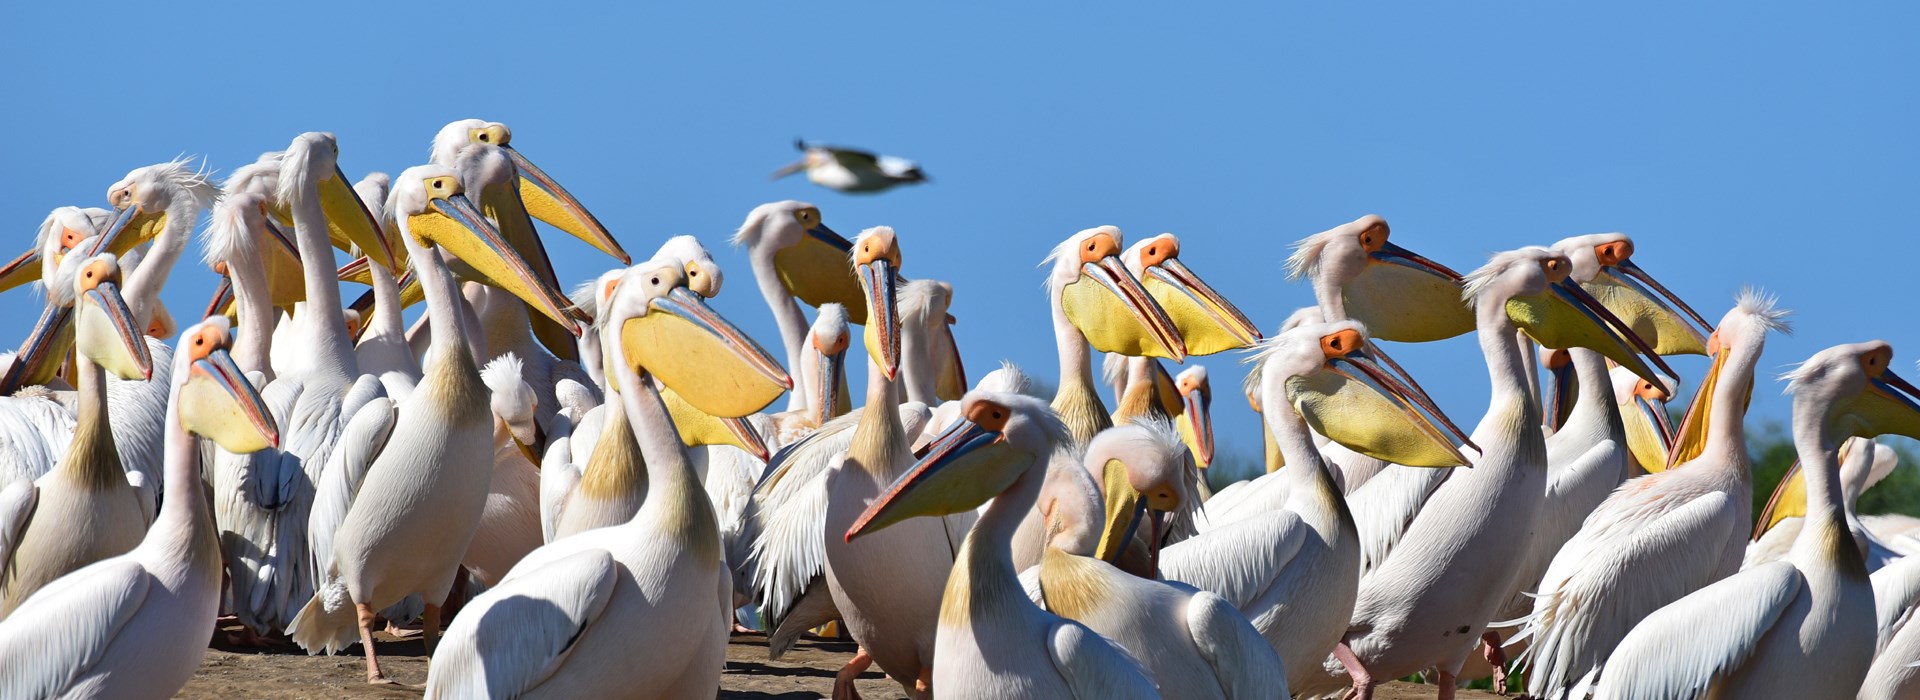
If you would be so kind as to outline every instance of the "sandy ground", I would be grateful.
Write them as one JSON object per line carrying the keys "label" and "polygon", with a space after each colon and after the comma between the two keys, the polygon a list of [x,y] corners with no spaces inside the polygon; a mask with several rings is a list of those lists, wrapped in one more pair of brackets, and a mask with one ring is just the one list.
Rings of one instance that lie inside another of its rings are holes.
{"label": "sandy ground", "polygon": [[[221,642],[211,647],[194,678],[177,697],[200,699],[254,698],[267,699],[322,698],[419,698],[420,690],[364,684],[364,662],[357,645],[340,656],[308,656],[290,644],[277,644],[265,649],[238,648]],[[767,661],[765,638],[758,635],[742,635],[733,637],[718,697],[725,699],[795,700],[827,697],[836,672],[854,652],[851,643],[804,640],[778,662]],[[403,641],[380,635],[381,664],[389,676],[401,682],[417,684],[425,681],[427,666],[423,647],[418,640]],[[905,697],[898,686],[874,670],[862,676],[857,685],[866,700],[893,700]],[[1395,682],[1381,688],[1375,697],[1381,700],[1431,699],[1435,696],[1433,687]],[[1502,697],[1488,693],[1462,690],[1457,697],[1466,700]]]}

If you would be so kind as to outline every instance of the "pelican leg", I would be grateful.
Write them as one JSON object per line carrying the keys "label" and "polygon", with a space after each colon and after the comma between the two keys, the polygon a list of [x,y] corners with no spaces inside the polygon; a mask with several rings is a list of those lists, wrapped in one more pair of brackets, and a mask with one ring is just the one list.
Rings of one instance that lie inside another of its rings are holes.
{"label": "pelican leg", "polygon": [[356,603],[356,608],[359,631],[367,666],[367,680],[369,684],[380,684],[397,685],[397,682],[385,676],[379,667],[373,636],[373,626],[378,619],[377,612],[367,603]]}
{"label": "pelican leg", "polygon": [[933,696],[931,689],[931,664],[923,665],[915,682],[914,697],[919,700],[930,700]]}
{"label": "pelican leg", "polygon": [[1457,679],[1454,673],[1442,670],[1437,672],[1436,683],[1438,687],[1437,700],[1454,700],[1457,692]]}
{"label": "pelican leg", "polygon": [[441,612],[441,606],[432,604],[425,604],[422,619],[422,638],[425,650],[429,658],[432,656],[441,630],[440,622]]}
{"label": "pelican leg", "polygon": [[872,663],[872,658],[862,646],[851,660],[837,672],[832,692],[832,700],[860,700],[860,696],[855,686],[855,681],[859,675],[868,669]]}
{"label": "pelican leg", "polygon": [[1343,640],[1335,647],[1334,656],[1346,670],[1352,680],[1352,686],[1344,697],[1348,700],[1372,700],[1375,682],[1370,673],[1360,661],[1347,643]]}
{"label": "pelican leg", "polygon": [[1483,634],[1481,651],[1484,659],[1492,666],[1493,672],[1492,678],[1494,691],[1503,695],[1507,693],[1507,672],[1505,666],[1507,659],[1502,646],[1499,632],[1492,630],[1488,630]]}

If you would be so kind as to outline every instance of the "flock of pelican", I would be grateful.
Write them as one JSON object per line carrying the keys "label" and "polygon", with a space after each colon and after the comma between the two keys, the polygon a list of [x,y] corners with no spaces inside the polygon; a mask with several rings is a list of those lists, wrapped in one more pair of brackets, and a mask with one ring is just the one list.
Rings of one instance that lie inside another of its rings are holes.
{"label": "flock of pelican", "polygon": [[[1772,298],[1747,290],[1712,324],[1640,267],[1628,236],[1597,233],[1500,253],[1466,275],[1391,242],[1387,222],[1371,215],[1301,240],[1285,269],[1316,296],[1269,335],[1180,260],[1182,241],[1168,233],[1129,244],[1108,225],[1068,235],[1042,265],[1059,359],[1057,393],[1036,399],[1022,370],[1006,363],[969,386],[949,312],[954,286],[907,275],[912,236],[881,225],[844,239],[811,204],[787,200],[753,208],[736,234],[781,334],[772,354],[709,306],[724,276],[700,241],[678,236],[638,264],[584,205],[516,148],[505,124],[462,119],[437,132],[426,164],[350,181],[333,135],[307,132],[217,182],[180,160],[136,169],[110,187],[105,207],[54,209],[30,250],[0,270],[0,289],[36,283],[46,299],[38,324],[0,369],[0,698],[168,697],[191,679],[222,616],[246,630],[236,644],[280,636],[315,654],[361,644],[369,683],[385,683],[375,631],[421,637],[431,655],[427,697],[714,697],[732,632],[762,629],[775,659],[822,626],[859,644],[834,684],[834,698],[858,697],[852,681],[874,665],[913,698],[1371,697],[1380,682],[1421,675],[1446,699],[1465,681],[1523,670],[1526,693],[1539,698],[1920,698],[1920,557],[1908,557],[1912,521],[1857,516],[1854,499],[1897,465],[1880,434],[1920,436],[1920,391],[1894,373],[1893,349],[1881,341],[1832,345],[1785,376],[1799,465],[1755,523],[1743,421],[1767,338],[1788,328]],[[1244,393],[1263,420],[1266,474],[1213,491],[1212,387],[1198,364],[1173,375],[1164,364],[1237,350],[1253,368]],[[1464,431],[1380,345],[1433,342],[1475,335],[1488,369],[1489,409]],[[924,180],[906,161],[802,144],[807,158],[784,170],[853,192]],[[158,295],[204,218],[200,248],[222,285],[204,311],[164,308]],[[535,219],[617,259],[618,266],[572,290],[561,287]],[[1667,420],[1675,353],[1713,358],[1677,430]],[[863,364],[867,380],[857,403],[846,378]],[[342,281],[371,288],[348,302]]]}

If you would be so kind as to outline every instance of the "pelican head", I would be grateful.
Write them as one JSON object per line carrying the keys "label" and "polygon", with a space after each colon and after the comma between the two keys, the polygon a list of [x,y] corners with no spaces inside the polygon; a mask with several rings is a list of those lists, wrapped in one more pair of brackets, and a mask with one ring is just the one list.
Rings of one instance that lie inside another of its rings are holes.
{"label": "pelican head", "polygon": [[1554,244],[1553,250],[1567,256],[1573,267],[1570,277],[1640,335],[1658,354],[1705,354],[1706,334],[1714,330],[1701,316],[1631,259],[1635,249],[1632,239],[1622,233],[1603,233],[1571,237]]}
{"label": "pelican head", "polygon": [[381,226],[337,164],[339,150],[334,135],[324,132],[307,132],[296,137],[282,155],[275,184],[275,208],[285,221],[291,221],[290,210],[293,203],[312,187],[317,189],[333,246],[349,252],[356,246],[375,263],[396,271],[399,262],[392,243],[385,235]]}
{"label": "pelican head", "polygon": [[280,445],[280,439],[276,422],[258,393],[229,355],[232,342],[231,325],[225,317],[214,316],[190,327],[180,337],[173,377],[179,383],[173,404],[183,428],[194,434],[211,440],[230,453],[243,454]]}
{"label": "pelican head", "polygon": [[760,410],[792,386],[790,377],[757,343],[708,306],[703,298],[688,289],[683,260],[669,257],[641,263],[625,271],[602,310],[603,351],[610,355],[608,362],[618,361],[650,375],[701,412],[720,418],[739,418]]}
{"label": "pelican head", "polygon": [[1886,433],[1920,438],[1920,389],[1892,371],[1893,347],[1885,341],[1874,340],[1865,342],[1837,345],[1817,353],[1787,374],[1787,393],[1793,397],[1796,422],[1803,415],[1818,416],[1822,439],[1829,441],[1821,449],[1833,449],[1833,445],[1849,437],[1872,438]]}
{"label": "pelican head", "polygon": [[[138,168],[108,188],[107,199],[117,212],[100,230],[100,235],[82,249],[82,258],[89,258],[101,252],[123,255],[129,250],[154,238],[173,220],[191,228],[200,212],[212,203],[220,189],[210,181],[207,172],[192,167],[186,158]],[[57,267],[59,260],[51,260]]]}
{"label": "pelican head", "polygon": [[132,314],[121,295],[121,270],[113,253],[102,253],[84,262],[75,277],[75,347],[91,361],[122,379],[147,381],[152,375],[152,357]]}
{"label": "pelican head", "polygon": [[1260,340],[1263,336],[1246,316],[1179,260],[1180,240],[1170,232],[1135,242],[1122,256],[1128,270],[1140,281],[1141,285],[1165,311],[1185,343],[1189,355],[1202,356],[1247,346]]}
{"label": "pelican head", "polygon": [[707,249],[693,236],[679,235],[668,239],[655,253],[655,258],[670,256],[684,261],[689,288],[704,298],[712,299],[720,292],[723,282],[722,271]]}
{"label": "pelican head", "polygon": [[867,311],[862,288],[847,261],[853,244],[823,224],[819,208],[809,203],[788,200],[760,205],[751,211],[732,239],[734,245],[747,247],[756,261],[756,270],[769,265],[789,293],[809,305],[817,307],[826,303],[842,303],[852,318],[865,318]]}
{"label": "pelican head", "polygon": [[805,345],[813,351],[802,356],[802,370],[808,372],[808,381],[811,387],[808,419],[818,426],[850,410],[850,398],[842,391],[845,384],[845,356],[850,344],[850,333],[846,310],[840,304],[822,304],[807,336]]}
{"label": "pelican head", "polygon": [[[36,234],[34,247],[0,268],[0,292],[33,282],[51,279],[65,255],[84,241],[95,236],[115,214],[111,210],[97,208],[57,207],[49,213]],[[61,284],[58,293],[49,288],[49,297],[62,297],[67,288]]]}
{"label": "pelican head", "polygon": [[1175,387],[1179,394],[1182,406],[1176,426],[1182,438],[1191,450],[1198,467],[1204,468],[1210,465],[1215,453],[1213,432],[1210,413],[1211,391],[1207,369],[1203,366],[1195,365],[1181,372],[1175,379]]}
{"label": "pelican head", "polygon": [[1543,346],[1552,349],[1582,347],[1595,350],[1649,381],[1657,381],[1656,369],[1668,375],[1676,374],[1635,332],[1570,278],[1572,263],[1566,256],[1542,247],[1529,247],[1494,255],[1488,263],[1466,277],[1463,297],[1480,309],[1503,309],[1507,320]]}
{"label": "pelican head", "polygon": [[516,188],[527,213],[584,241],[627,265],[631,263],[631,257],[597,219],[570,193],[512,145],[512,133],[506,125],[477,119],[464,119],[449,123],[436,134],[432,147],[432,162],[451,164],[460,150],[470,145],[498,146],[510,158],[518,176]]}
{"label": "pelican head", "polygon": [[1610,371],[1610,378],[1625,429],[1629,451],[1642,467],[1651,472],[1663,471],[1666,467],[1676,436],[1667,413],[1667,397],[1673,396],[1674,384],[1671,379],[1663,377],[1659,386],[1638,377],[1621,367],[1612,367]]}
{"label": "pelican head", "polygon": [[1446,267],[1388,241],[1391,231],[1385,219],[1371,214],[1297,242],[1285,266],[1290,279],[1310,278],[1316,299],[1327,311],[1329,320],[1355,319],[1367,325],[1377,339],[1404,342],[1423,342],[1450,338],[1474,329],[1471,311],[1459,303],[1460,275]]}
{"label": "pelican head", "polygon": [[1253,357],[1260,369],[1249,376],[1249,384],[1255,383],[1269,421],[1276,410],[1288,410],[1281,402],[1289,403],[1315,431],[1360,453],[1405,466],[1422,467],[1449,467],[1469,464],[1454,441],[1473,447],[1466,434],[1444,415],[1419,385],[1371,343],[1358,322],[1344,321],[1331,323],[1303,324],[1263,343]]}
{"label": "pelican head", "polygon": [[1052,266],[1047,286],[1071,324],[1099,351],[1183,361],[1187,353],[1184,339],[1167,313],[1120,261],[1122,238],[1121,230],[1110,225],[1079,231],[1054,248],[1045,261]]}
{"label": "pelican head", "polygon": [[1104,518],[1105,528],[1094,556],[1110,561],[1119,556],[1140,528],[1148,528],[1147,539],[1155,559],[1169,515],[1194,502],[1187,488],[1188,455],[1186,446],[1171,424],[1157,419],[1143,419],[1103,431],[1087,444],[1084,460],[1087,469],[1101,475],[1101,486],[1107,511]]}
{"label": "pelican head", "polygon": [[870,356],[881,368],[889,380],[897,378],[901,356],[901,326],[897,292],[902,282],[898,274],[901,263],[901,257],[894,231],[889,227],[881,226],[867,229],[857,236],[851,256],[851,261],[865,293],[864,305],[868,311],[864,325],[864,341]]}
{"label": "pelican head", "polygon": [[1665,466],[1669,468],[1693,459],[1700,454],[1705,445],[1709,428],[1715,420],[1742,420],[1753,389],[1753,376],[1745,373],[1745,385],[1738,387],[1742,397],[1740,415],[1722,417],[1714,414],[1713,397],[1727,366],[1751,366],[1762,352],[1768,333],[1791,333],[1787,310],[1778,308],[1777,299],[1750,287],[1742,290],[1733,309],[1729,310],[1706,341],[1706,352],[1712,357],[1712,362],[1684,416]]}
{"label": "pelican head", "polygon": [[523,363],[516,354],[509,352],[494,358],[481,371],[482,382],[490,389],[490,407],[496,419],[507,431],[524,456],[535,465],[540,463],[540,455],[544,453],[545,438],[535,416],[539,398],[524,380]]}
{"label": "pelican head", "polygon": [[462,184],[451,168],[434,164],[407,169],[395,182],[385,209],[394,216],[401,233],[424,252],[438,246],[473,268],[495,285],[512,293],[577,336],[581,332],[578,322],[564,310],[571,306],[565,296],[542,278],[524,258],[508,244],[497,229],[485,219],[465,195]]}
{"label": "pelican head", "polygon": [[1007,490],[1016,480],[1030,471],[1043,470],[1053,450],[1072,441],[1067,429],[1045,401],[1020,395],[975,390],[962,398],[961,417],[930,444],[924,457],[868,507],[844,535],[846,542],[913,517],[946,515],[976,508]]}

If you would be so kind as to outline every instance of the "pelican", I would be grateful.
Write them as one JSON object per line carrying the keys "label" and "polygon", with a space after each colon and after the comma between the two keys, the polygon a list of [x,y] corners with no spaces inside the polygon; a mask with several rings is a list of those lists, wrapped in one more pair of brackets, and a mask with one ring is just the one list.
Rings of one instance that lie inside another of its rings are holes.
{"label": "pelican", "polygon": [[278,430],[260,398],[229,357],[231,338],[225,318],[214,318],[188,328],[179,340],[164,421],[166,498],[153,525],[131,551],[74,571],[25,601],[0,626],[0,694],[9,697],[84,697],[167,698],[180,691],[199,667],[220,601],[221,567],[218,538],[200,481],[199,437],[210,439],[232,453],[261,449],[278,441]]}
{"label": "pelican", "polygon": [[937,642],[929,679],[945,698],[1148,698],[1160,696],[1137,660],[1084,625],[1041,610],[1028,598],[1013,567],[1010,539],[1039,497],[1051,453],[1072,446],[1073,436],[1050,408],[1038,399],[1010,394],[971,391],[963,400],[963,419],[949,428],[917,463],[868,506],[843,536],[850,542],[880,534],[920,516],[940,516],[969,511],[992,499],[956,554],[937,617]]}
{"label": "pelican", "polygon": [[[1063,479],[1050,472],[1047,483],[1055,498],[1043,491],[1038,509],[1050,534],[1038,568],[1022,576],[1034,601],[1047,611],[1081,623],[1133,653],[1167,698],[1285,698],[1287,675],[1279,657],[1241,613],[1217,595],[1182,584],[1144,579],[1125,572],[1093,556],[1102,506],[1090,479]],[[1119,426],[1102,432],[1086,448],[1085,468],[1096,472],[1111,462],[1148,463],[1159,471],[1177,473],[1187,465],[1186,444],[1166,421],[1150,421]],[[1082,492],[1065,491],[1072,483],[1090,486]],[[1169,488],[1155,495],[1174,496],[1174,489]],[[1095,531],[1078,538],[1074,534],[1091,529]]]}
{"label": "pelican", "polygon": [[1669,461],[1679,466],[1626,482],[1596,508],[1554,557],[1540,580],[1534,601],[1517,637],[1530,640],[1528,692],[1542,698],[1583,697],[1582,689],[1603,673],[1614,648],[1640,620],[1656,609],[1739,570],[1750,534],[1752,489],[1743,423],[1757,365],[1769,332],[1786,332],[1785,312],[1770,298],[1748,289],[1725,316],[1707,344],[1715,360],[1692,403]]}
{"label": "pelican", "polygon": [[[360,372],[378,376],[388,397],[402,401],[420,380],[422,371],[406,340],[403,313],[402,285],[392,270],[372,262],[370,257],[362,256],[372,287],[373,304],[361,321],[362,331],[356,335],[354,353]],[[390,178],[386,173],[374,172],[367,175],[353,187],[371,213],[388,231],[392,230],[384,209],[390,187]]]}
{"label": "pelican", "polygon": [[469,338],[460,328],[458,287],[440,255],[442,250],[472,266],[570,330],[578,330],[561,310],[568,304],[561,292],[542,283],[535,272],[477,212],[451,168],[429,165],[408,169],[395,183],[387,205],[426,294],[433,337],[422,380],[408,399],[387,408],[376,402],[354,415],[342,435],[343,451],[328,463],[315,500],[312,531],[332,547],[315,549],[316,569],[324,582],[286,628],[290,636],[310,653],[331,652],[351,642],[357,625],[371,683],[389,682],[380,670],[371,635],[376,611],[414,594],[422,595],[424,639],[430,650],[438,633],[440,602],[445,601],[486,504],[492,466],[492,420]]}
{"label": "pelican", "polygon": [[1078,231],[1052,250],[1042,264],[1051,266],[1047,285],[1060,368],[1059,383],[1051,405],[1072,432],[1076,444],[1084,444],[1100,431],[1113,426],[1111,417],[1095,390],[1088,348],[1131,356],[1171,358],[1177,362],[1185,359],[1187,350],[1175,323],[1119,259],[1122,241],[1120,230],[1110,225]]}
{"label": "pelican", "polygon": [[652,379],[672,388],[698,409],[720,416],[743,416],[773,401],[790,381],[767,354],[687,289],[683,263],[669,259],[635,266],[621,278],[610,304],[601,308],[603,342],[619,398],[632,422],[650,483],[646,504],[626,523],[557,540],[527,555],[499,585],[468,604],[435,654],[427,684],[427,697],[604,697],[640,694],[662,698],[711,698],[724,662],[731,592],[713,512],[686,459]]}
{"label": "pelican", "polygon": [[[1807,489],[1807,521],[1788,558],[1748,569],[1694,591],[1647,616],[1622,639],[1597,680],[1596,698],[1783,697],[1808,698],[1853,698],[1862,686],[1875,650],[1875,600],[1864,557],[1849,530],[1850,507],[1842,492],[1837,449],[1846,438],[1896,434],[1920,438],[1920,390],[1889,370],[1894,350],[1884,340],[1834,346],[1815,354],[1786,376],[1794,403],[1792,430]],[[1712,430],[1738,414],[1713,416]],[[1818,664],[1819,674],[1803,673]]]}
{"label": "pelican", "polygon": [[1161,558],[1161,576],[1216,593],[1243,612],[1280,655],[1295,693],[1307,681],[1321,675],[1320,664],[1347,631],[1360,576],[1358,535],[1353,517],[1311,439],[1310,427],[1363,453],[1409,465],[1439,467],[1466,464],[1466,459],[1447,435],[1464,438],[1410,378],[1399,378],[1385,368],[1397,367],[1372,346],[1356,322],[1301,323],[1260,346],[1249,382],[1260,398],[1261,412],[1289,466],[1273,476],[1292,480],[1285,508],[1206,532],[1165,548]]}
{"label": "pelican", "polygon": [[[1471,470],[1456,470],[1430,497],[1387,558],[1362,578],[1350,628],[1327,669],[1345,677],[1360,700],[1371,697],[1376,682],[1437,668],[1441,698],[1451,697],[1455,677],[1503,599],[1489,593],[1508,589],[1519,570],[1513,555],[1536,518],[1546,490],[1547,458],[1538,405],[1527,380],[1519,329],[1549,348],[1585,347],[1597,350],[1646,378],[1653,375],[1649,363],[1671,372],[1634,332],[1569,278],[1572,261],[1548,249],[1534,247],[1498,254],[1466,280],[1466,292],[1489,369],[1492,395],[1488,411],[1470,441],[1480,451]],[[1430,271],[1434,288],[1447,293],[1451,280]]]}
{"label": "pelican", "polygon": [[1920,558],[1906,557],[1894,561],[1869,576],[1873,587],[1878,629],[1875,657],[1859,695],[1862,700],[1889,700],[1912,697],[1920,688],[1920,625],[1912,624],[1915,603],[1920,600]]}
{"label": "pelican", "polygon": [[[1805,524],[1806,502],[1806,481],[1797,462],[1783,477],[1757,520],[1751,543],[1747,546],[1742,568],[1748,568],[1787,557]],[[1851,439],[1841,444],[1839,453],[1841,494],[1851,513],[1861,494],[1886,477],[1898,466],[1898,455],[1891,448],[1861,439]],[[1866,557],[1869,571],[1877,571],[1901,555],[1882,543],[1853,516],[1848,525]]]}
{"label": "pelican", "polygon": [[1629,474],[1634,477],[1665,470],[1675,436],[1667,413],[1667,402],[1674,394],[1675,384],[1664,376],[1660,385],[1641,379],[1625,368],[1616,366],[1610,369],[1614,395],[1624,425],[1629,453]]}
{"label": "pelican", "polygon": [[876,193],[904,184],[918,184],[929,181],[917,164],[905,159],[850,148],[816,144],[809,145],[803,140],[796,140],[795,147],[804,153],[803,158],[776,171],[772,177],[776,180],[804,170],[808,179],[816,185],[847,193]]}
{"label": "pelican", "polygon": [[85,565],[127,552],[139,543],[151,519],[151,501],[128,479],[139,475],[123,471],[108,425],[110,408],[105,384],[108,371],[127,379],[145,380],[152,375],[152,356],[121,293],[121,274],[115,256],[105,252],[83,263],[75,278],[77,311],[75,375],[78,392],[78,413],[72,444],[53,471],[32,482],[15,481],[0,492],[0,619],[7,617],[41,587]]}
{"label": "pelican", "polygon": [[522,366],[516,355],[509,353],[492,359],[479,373],[490,394],[489,405],[494,416],[492,440],[493,466],[486,505],[461,565],[488,588],[497,584],[516,562],[543,543],[540,524],[539,477],[536,447],[540,444],[540,429],[534,415],[538,398],[522,376]]}
{"label": "pelican", "polygon": [[[798,367],[808,324],[800,308],[800,302],[817,307],[826,303],[840,303],[852,319],[866,319],[865,295],[846,260],[853,245],[824,224],[817,206],[803,202],[789,200],[764,204],[754,208],[730,241],[737,247],[746,247],[756,281],[779,327],[788,367]],[[802,409],[811,398],[796,391],[789,398],[787,410]]]}

